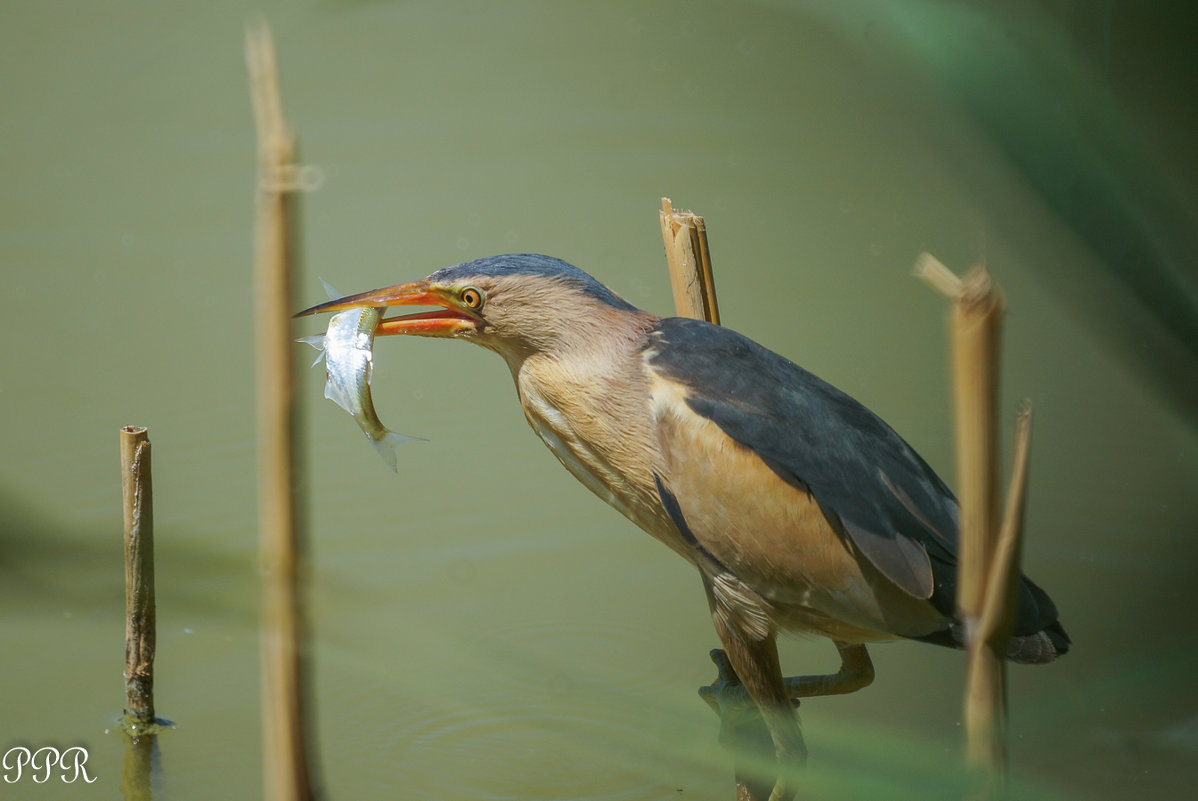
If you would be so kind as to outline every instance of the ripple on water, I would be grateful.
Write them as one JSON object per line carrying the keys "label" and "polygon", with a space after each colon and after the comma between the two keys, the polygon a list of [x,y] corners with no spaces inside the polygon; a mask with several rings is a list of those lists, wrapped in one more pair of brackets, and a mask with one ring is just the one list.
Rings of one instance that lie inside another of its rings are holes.
{"label": "ripple on water", "polygon": [[322,732],[330,733],[330,769],[352,777],[362,792],[403,786],[405,798],[426,799],[677,799],[679,787],[712,769],[683,734],[666,697],[682,695],[699,707],[692,668],[654,630],[636,623],[526,621],[493,629],[468,640],[455,640],[454,652],[439,672],[423,659],[418,672],[409,664],[401,672],[368,670],[363,664],[345,665],[346,675],[335,681],[338,716],[324,712]]}
{"label": "ripple on water", "polygon": [[[546,800],[642,801],[676,796],[677,788],[663,777],[654,777],[655,752],[660,753],[660,746],[650,740],[633,710],[587,708],[584,715],[559,705],[505,703],[452,710],[427,710],[421,715],[411,708],[402,730],[394,732],[394,768],[403,778],[405,797],[437,799]],[[675,763],[673,773],[685,770]]]}
{"label": "ripple on water", "polygon": [[545,690],[560,693],[583,687],[606,687],[624,694],[649,694],[667,688],[675,688],[682,682],[690,680],[693,665],[678,657],[678,652],[660,632],[632,621],[617,623],[548,620],[522,623],[508,627],[494,629],[479,640],[479,645],[493,669],[491,678],[507,686]]}

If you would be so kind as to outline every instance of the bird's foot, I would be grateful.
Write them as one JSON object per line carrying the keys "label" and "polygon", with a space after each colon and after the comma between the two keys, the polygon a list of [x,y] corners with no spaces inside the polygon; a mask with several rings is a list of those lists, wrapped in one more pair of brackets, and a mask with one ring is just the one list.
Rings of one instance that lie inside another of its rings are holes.
{"label": "bird's foot", "polygon": [[[737,768],[737,799],[768,799],[772,801],[789,801],[795,792],[796,770],[806,763],[806,749],[794,720],[782,721],[777,716],[782,710],[774,709],[774,728],[783,735],[792,728],[794,737],[775,738],[757,705],[740,679],[724,651],[717,649],[709,653],[719,672],[715,683],[699,689],[700,696],[721,719],[719,741],[724,747],[737,754],[775,754],[775,774],[773,778],[761,776],[757,770]],[[800,698],[853,692],[871,683],[874,676],[872,664],[865,646],[837,642],[843,665],[835,674],[783,678],[786,697],[795,708],[799,706]]]}
{"label": "bird's foot", "polygon": [[[842,665],[836,674],[783,677],[786,694],[797,709],[801,698],[852,693],[867,686],[875,679],[872,662],[864,645],[856,644],[836,643],[842,659]],[[717,682],[699,689],[699,694],[722,719],[721,707],[738,708],[746,705],[755,708],[747,690],[741,683],[724,652],[716,648],[710,655],[718,670]]]}
{"label": "bird's foot", "polygon": [[[740,680],[723,649],[714,649],[708,654],[717,668],[717,681],[699,689],[699,695],[721,719],[719,742],[726,747],[747,745],[746,740],[772,746],[772,741],[756,704]],[[792,702],[797,707],[799,703],[797,699]]]}
{"label": "bird's foot", "polygon": [[[737,798],[752,801],[789,801],[793,794],[791,783],[782,778],[804,762],[805,749],[793,758],[778,752],[772,735],[757,705],[748,693],[723,650],[717,649],[710,652],[710,657],[717,667],[718,675],[714,684],[699,688],[699,695],[721,719],[719,742],[737,757],[736,781],[737,785]],[[771,755],[775,756],[773,768],[764,768],[763,762]]]}
{"label": "bird's foot", "polygon": [[851,693],[870,685],[874,678],[874,669],[865,644],[835,643],[843,663],[836,674],[789,677],[783,679],[787,694],[797,704],[799,698]]}

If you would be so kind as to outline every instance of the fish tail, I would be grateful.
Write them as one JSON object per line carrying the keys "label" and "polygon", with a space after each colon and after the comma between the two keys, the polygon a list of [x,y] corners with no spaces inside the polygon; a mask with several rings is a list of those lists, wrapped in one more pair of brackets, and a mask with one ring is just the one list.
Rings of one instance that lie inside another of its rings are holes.
{"label": "fish tail", "polygon": [[425,440],[420,438],[410,437],[388,430],[381,439],[371,439],[372,443],[380,456],[393,472],[398,472],[396,451],[399,446],[408,442]]}

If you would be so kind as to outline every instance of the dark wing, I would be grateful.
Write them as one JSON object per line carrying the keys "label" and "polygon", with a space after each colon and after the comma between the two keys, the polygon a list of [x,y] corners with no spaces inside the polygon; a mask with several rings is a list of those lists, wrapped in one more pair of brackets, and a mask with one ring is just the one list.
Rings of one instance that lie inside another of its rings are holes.
{"label": "dark wing", "polygon": [[[689,389],[688,404],[694,412],[714,422],[730,437],[754,451],[781,479],[812,494],[831,523],[842,530],[879,571],[910,595],[929,599],[944,615],[955,617],[958,512],[956,499],[941,479],[893,429],[854,399],[793,363],[729,329],[690,319],[663,319],[649,344],[651,367]],[[1047,595],[1025,579],[1022,583],[1017,634],[1037,632],[1056,620],[1057,612]]]}

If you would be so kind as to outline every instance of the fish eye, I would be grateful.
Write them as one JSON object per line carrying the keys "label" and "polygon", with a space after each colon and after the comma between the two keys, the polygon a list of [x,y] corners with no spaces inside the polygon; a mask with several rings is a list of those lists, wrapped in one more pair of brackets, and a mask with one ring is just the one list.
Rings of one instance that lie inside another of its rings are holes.
{"label": "fish eye", "polygon": [[463,289],[460,296],[463,304],[468,308],[476,311],[482,307],[484,300],[484,296],[481,290],[473,287],[468,287]]}

